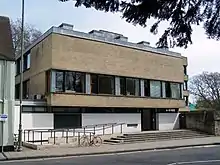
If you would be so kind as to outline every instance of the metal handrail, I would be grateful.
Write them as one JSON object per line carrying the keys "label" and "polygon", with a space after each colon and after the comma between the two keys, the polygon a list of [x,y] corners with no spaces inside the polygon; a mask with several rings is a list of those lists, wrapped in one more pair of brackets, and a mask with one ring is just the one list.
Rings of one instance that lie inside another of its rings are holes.
{"label": "metal handrail", "polygon": [[[68,143],[69,136],[70,137],[78,137],[78,140],[81,140],[79,139],[82,133],[83,135],[88,134],[91,136],[92,134],[95,135],[97,131],[98,131],[102,130],[102,134],[105,135],[105,130],[111,128],[112,128],[112,130],[111,134],[115,133],[114,132],[114,128],[118,126],[121,126],[121,133],[123,132],[123,128],[122,126],[127,123],[109,123],[105,124],[102,124],[90,125],[79,128],[58,129],[28,129],[24,130],[24,141],[36,143],[34,142],[40,142],[40,143],[42,146],[43,142],[49,142],[48,140],[44,140],[43,135],[45,133],[49,133],[51,134],[47,137],[54,138],[54,144],[56,144],[56,137],[57,133],[62,133],[62,136],[60,137],[66,138],[66,143]],[[40,140],[37,140],[35,137],[36,133],[39,137],[40,135]],[[32,135],[32,140],[30,140],[30,135]],[[27,137],[27,141],[26,140],[26,135],[28,135]],[[88,128],[92,128],[90,129],[88,131]],[[72,133],[72,136],[69,135]]]}
{"label": "metal handrail", "polygon": [[76,128],[67,128],[53,129],[26,129],[23,131],[37,131],[35,132],[40,131],[41,132],[42,131],[46,131],[47,132],[49,130],[59,131],[68,130],[74,130],[78,129],[91,128],[97,127],[108,126],[106,125],[110,126],[114,125],[118,126],[116,125],[126,124],[124,123],[107,123],[105,124],[101,124],[87,125],[82,127]]}

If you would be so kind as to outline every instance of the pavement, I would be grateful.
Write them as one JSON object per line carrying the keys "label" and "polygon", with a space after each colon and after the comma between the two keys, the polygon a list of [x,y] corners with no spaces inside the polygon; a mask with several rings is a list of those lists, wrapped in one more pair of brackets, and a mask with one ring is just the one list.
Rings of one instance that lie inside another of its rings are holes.
{"label": "pavement", "polygon": [[65,158],[49,159],[25,160],[19,161],[6,161],[0,162],[0,165],[57,165],[103,165],[101,164],[110,165],[193,165],[191,164],[198,165],[220,165],[220,146],[216,146],[214,147],[199,147],[170,150],[161,150],[137,152],[129,153],[111,154],[105,155],[85,156],[69,157]]}
{"label": "pavement", "polygon": [[0,154],[0,161],[11,160],[37,159],[45,158],[64,157],[73,156],[94,155],[107,154],[122,153],[140,151],[155,150],[168,149],[172,149],[186,147],[204,146],[211,145],[220,145],[220,137],[208,137],[204,138],[186,139],[181,140],[177,140],[161,141],[156,142],[136,143],[128,144],[114,145],[110,145],[104,144],[99,147],[81,147],[77,148],[69,147],[53,148],[41,150],[24,150],[21,152],[5,152],[4,154]]}

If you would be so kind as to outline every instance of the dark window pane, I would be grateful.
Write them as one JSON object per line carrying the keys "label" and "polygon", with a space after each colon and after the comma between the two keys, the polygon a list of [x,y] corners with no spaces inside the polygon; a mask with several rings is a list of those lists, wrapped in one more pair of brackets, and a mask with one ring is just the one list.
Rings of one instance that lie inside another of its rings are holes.
{"label": "dark window pane", "polygon": [[121,77],[120,80],[120,95],[126,95],[126,87],[125,78]]}
{"label": "dark window pane", "polygon": [[135,83],[134,79],[130,78],[126,78],[126,95],[135,95]]}
{"label": "dark window pane", "polygon": [[171,89],[170,82],[165,82],[165,85],[166,97],[169,98],[171,97]]}
{"label": "dark window pane", "polygon": [[27,68],[27,55],[24,56],[24,60],[23,63],[24,61],[23,66],[23,70],[24,72]]}
{"label": "dark window pane", "polygon": [[127,78],[126,79],[126,95],[131,95],[140,96],[140,83],[139,79]]}
{"label": "dark window pane", "polygon": [[65,91],[70,92],[75,92],[76,91],[75,88],[76,77],[76,73],[74,72],[66,72],[65,75]]}
{"label": "dark window pane", "polygon": [[187,66],[184,65],[183,68],[184,66],[184,74],[187,75]]}
{"label": "dark window pane", "polygon": [[91,93],[96,94],[98,94],[98,82],[97,75],[95,75],[91,74]]}
{"label": "dark window pane", "polygon": [[148,80],[144,80],[144,96],[150,96],[150,81]]}
{"label": "dark window pane", "polygon": [[58,71],[56,72],[55,73],[55,81],[56,79],[55,83],[55,87],[56,91],[63,91],[64,76],[64,73],[62,71]]}
{"label": "dark window pane", "polygon": [[99,93],[102,94],[114,94],[114,77],[112,76],[108,76],[98,75],[98,79]]}
{"label": "dark window pane", "polygon": [[24,81],[23,84],[23,97],[24,99],[28,99],[29,95],[29,89],[30,81],[28,80],[26,81]]}
{"label": "dark window pane", "polygon": [[21,60],[19,58],[16,62],[16,74],[20,74],[21,64]]}
{"label": "dark window pane", "polygon": [[76,92],[85,93],[85,74],[83,73],[78,73],[77,71],[75,79],[75,88]]}
{"label": "dark window pane", "polygon": [[15,87],[15,99],[19,99],[20,97],[20,84],[16,84]]}

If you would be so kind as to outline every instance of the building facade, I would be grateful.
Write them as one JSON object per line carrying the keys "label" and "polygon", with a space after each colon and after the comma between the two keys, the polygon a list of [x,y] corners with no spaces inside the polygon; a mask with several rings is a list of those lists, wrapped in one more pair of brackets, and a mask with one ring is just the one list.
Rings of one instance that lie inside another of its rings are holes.
{"label": "building facade", "polygon": [[[24,66],[23,97],[26,99],[42,99],[47,100],[43,112],[53,115],[53,128],[58,128],[79,127],[84,125],[99,124],[115,122],[125,122],[138,130],[149,130],[164,129],[178,127],[172,122],[178,122],[178,110],[186,106],[188,93],[187,88],[187,58],[178,53],[172,52],[166,49],[152,48],[149,43],[144,41],[137,43],[128,42],[128,38],[123,35],[102,30],[94,30],[88,33],[74,31],[72,25],[62,24],[58,27],[52,27],[28,48],[24,56]],[[20,57],[17,57],[16,93],[16,98],[19,98],[20,64]],[[30,106],[26,113],[32,113],[34,109]]]}
{"label": "building facade", "polygon": [[4,147],[4,151],[9,151],[14,150],[14,134],[13,136],[14,130],[14,125],[13,121],[14,117],[14,106],[15,102],[14,98],[15,80],[15,58],[13,53],[12,40],[10,25],[9,18],[0,16],[0,116],[4,116],[7,118],[0,118],[0,153]]}

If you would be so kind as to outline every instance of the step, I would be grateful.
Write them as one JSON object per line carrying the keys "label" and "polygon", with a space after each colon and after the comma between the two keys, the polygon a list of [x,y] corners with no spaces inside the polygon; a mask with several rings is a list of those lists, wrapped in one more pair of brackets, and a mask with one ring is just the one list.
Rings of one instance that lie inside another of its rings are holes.
{"label": "step", "polygon": [[191,136],[189,137],[200,136],[209,136],[205,134],[177,134],[179,135],[175,134],[177,135],[163,135],[149,136],[136,136],[132,137],[131,135],[131,137],[119,138],[117,139],[123,139],[121,140],[126,139],[135,139],[138,138],[136,139],[140,138],[144,139],[145,138],[155,138],[166,137],[167,138],[178,137]]}
{"label": "step", "polygon": [[124,135],[124,137],[127,137],[125,138],[130,137],[128,138],[133,137],[151,137],[166,136],[178,136],[191,135],[191,136],[198,135],[203,135],[204,133],[191,132],[189,133],[176,133],[162,134],[149,134],[139,135],[141,134],[137,135]]}
{"label": "step", "polygon": [[151,137],[144,137],[146,138],[140,137],[131,137],[127,138],[129,137],[123,139],[123,140],[127,140],[132,139],[130,140],[141,139],[154,139],[167,138],[167,139],[178,138],[191,137],[191,138],[198,137],[210,137],[210,135],[205,135],[207,134],[201,135],[203,134],[199,134],[197,135],[191,136],[191,135],[177,136],[165,136]]}
{"label": "step", "polygon": [[117,143],[121,143],[121,141],[119,140],[113,140],[109,139],[111,140],[106,140],[102,141],[104,142]]}
{"label": "step", "polygon": [[124,140],[126,138],[117,137],[115,138],[111,138],[111,140]]}
{"label": "step", "polygon": [[[184,137],[184,138],[179,137],[177,138],[171,138],[173,139],[165,138],[151,139],[141,139],[131,140],[133,139],[128,140],[124,140],[123,143],[126,143],[131,142],[129,143],[136,142],[142,142],[140,141],[145,142],[150,142],[161,141],[166,140],[164,141],[174,140],[187,139],[191,139],[192,137]],[[199,136],[198,137],[194,137],[192,138],[204,138],[208,136]]]}
{"label": "step", "polygon": [[184,131],[174,131],[160,132],[151,132],[147,133],[149,132],[139,133],[127,133],[123,135],[127,136],[131,136],[130,135],[132,136],[139,135],[144,135],[148,134],[146,135],[155,134],[166,134],[179,133],[183,133],[194,132],[196,131],[190,131],[192,130],[187,131],[183,130]]}

